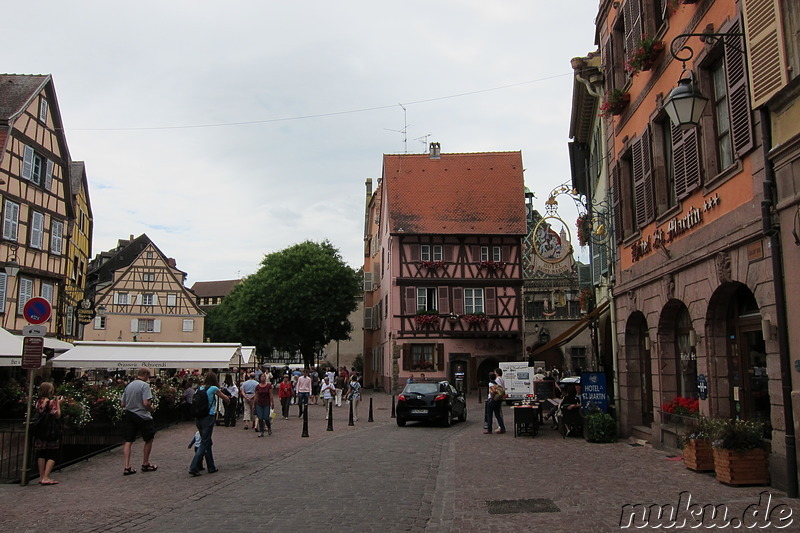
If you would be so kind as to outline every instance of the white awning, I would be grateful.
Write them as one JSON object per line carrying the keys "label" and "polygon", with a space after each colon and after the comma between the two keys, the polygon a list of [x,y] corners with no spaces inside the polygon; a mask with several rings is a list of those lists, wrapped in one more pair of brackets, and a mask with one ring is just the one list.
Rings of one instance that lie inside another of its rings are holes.
{"label": "white awning", "polygon": [[[53,350],[54,354],[62,353],[73,348],[74,346],[73,344],[57,339],[53,337],[44,337],[44,348]],[[20,335],[16,336],[21,342],[24,337]]]}
{"label": "white awning", "polygon": [[[22,339],[2,328],[0,328],[0,357],[6,358],[7,357],[12,357],[21,360],[22,348]],[[17,365],[1,365],[4,366],[19,366]]]}
{"label": "white awning", "polygon": [[240,366],[250,367],[256,363],[256,346],[242,346],[241,350],[242,352],[242,361]]}
{"label": "white awning", "polygon": [[242,355],[241,344],[225,343],[160,343],[138,342],[87,342],[77,341],[74,348],[53,358],[51,362],[54,367],[67,368],[88,368],[133,369],[141,367],[154,368],[226,368],[239,365]]}

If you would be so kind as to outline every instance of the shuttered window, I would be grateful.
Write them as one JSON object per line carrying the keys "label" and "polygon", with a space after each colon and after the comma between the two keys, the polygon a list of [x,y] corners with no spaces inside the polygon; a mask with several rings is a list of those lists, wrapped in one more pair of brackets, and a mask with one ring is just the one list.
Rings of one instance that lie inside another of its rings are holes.
{"label": "shuttered window", "polygon": [[183,319],[183,326],[182,328],[183,332],[193,332],[194,330],[194,319]]}
{"label": "shuttered window", "polygon": [[697,128],[683,129],[672,125],[672,151],[674,167],[675,197],[680,200],[689,195],[700,183],[700,164]]}
{"label": "shuttered window", "polygon": [[53,298],[54,294],[54,285],[49,283],[44,283],[44,281],[41,285],[41,297],[45,299],[52,304],[54,302]]}
{"label": "shuttered window", "polygon": [[46,122],[47,118],[48,108],[48,104],[46,99],[42,98],[40,99],[39,116],[39,120],[43,122]]}
{"label": "shuttered window", "polygon": [[30,247],[42,250],[44,220],[44,214],[37,212],[32,212],[31,216]]}
{"label": "shuttered window", "polygon": [[638,228],[642,228],[654,219],[653,181],[652,164],[651,138],[649,129],[645,129],[641,137],[632,145],[632,156],[633,186],[635,202],[635,221]]}
{"label": "shuttered window", "polygon": [[784,48],[784,40],[782,18],[779,0],[744,0],[743,5],[744,19],[748,37],[747,48],[747,57],[750,67],[750,90],[752,97],[752,108],[757,107],[765,103],[779,90],[788,83],[787,61]]}
{"label": "shuttered window", "polygon": [[52,254],[58,255],[62,254],[63,248],[63,234],[64,222],[55,220],[52,222],[51,229],[50,250]]}
{"label": "shuttered window", "polygon": [[482,288],[464,288],[464,314],[471,314],[484,313],[484,293]]}
{"label": "shuttered window", "polygon": [[19,289],[17,309],[17,314],[22,314],[24,309],[25,304],[33,297],[33,280],[26,278],[19,278]]}
{"label": "shuttered window", "polygon": [[622,7],[623,11],[625,39],[624,43],[625,49],[625,55],[626,61],[630,59],[633,51],[642,39],[643,34],[641,0],[627,0]]}
{"label": "shuttered window", "polygon": [[620,183],[620,175],[621,171],[619,163],[612,166],[611,169],[612,184],[610,193],[611,193],[613,205],[613,219],[614,227],[613,229],[616,243],[621,244],[624,239],[624,229],[622,219],[622,206],[621,197],[622,195]]}
{"label": "shuttered window", "polygon": [[4,210],[3,238],[9,240],[16,241],[17,237],[19,212],[19,204],[8,200],[5,201]]}
{"label": "shuttered window", "polygon": [[0,272],[0,312],[5,312],[6,302],[7,279],[7,274],[4,272]]}
{"label": "shuttered window", "polygon": [[[745,62],[745,56],[741,51],[745,49],[744,40],[740,38],[736,38],[732,46],[725,46],[725,67],[730,113],[732,142],[734,151],[739,158],[754,147],[753,128],[748,89],[748,80]],[[737,20],[724,30],[727,32],[742,33],[741,21]]]}

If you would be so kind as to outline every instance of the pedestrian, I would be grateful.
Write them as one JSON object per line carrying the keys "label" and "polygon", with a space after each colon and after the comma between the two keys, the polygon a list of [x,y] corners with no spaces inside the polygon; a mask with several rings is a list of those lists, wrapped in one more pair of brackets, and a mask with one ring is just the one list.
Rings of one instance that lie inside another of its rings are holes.
{"label": "pedestrian", "polygon": [[503,376],[502,378],[503,373],[502,369],[498,368],[494,371],[496,376],[495,380],[497,385],[501,386],[505,391],[505,382]]}
{"label": "pedestrian", "polygon": [[182,391],[181,396],[182,400],[180,408],[182,414],[183,420],[191,420],[191,405],[193,398],[195,392],[190,381],[188,379],[184,379],[181,385]]}
{"label": "pedestrian", "polygon": [[312,367],[309,376],[312,381],[312,390],[310,398],[312,403],[317,406],[318,402],[320,391],[320,377],[316,367]]}
{"label": "pedestrian", "polygon": [[293,389],[289,375],[288,373],[283,375],[283,379],[278,389],[278,395],[281,403],[282,411],[282,415],[285,420],[288,420],[290,404],[292,399]]}
{"label": "pedestrian", "polygon": [[61,398],[54,398],[54,385],[49,382],[42,382],[38,390],[38,398],[34,408],[37,415],[51,417],[50,423],[52,429],[50,435],[34,436],[34,449],[37,455],[37,463],[40,477],[39,484],[46,486],[59,484],[58,480],[53,480],[50,476],[57,458],[60,446],[60,423],[61,411],[60,406]]}
{"label": "pedestrian", "polygon": [[270,411],[274,406],[273,402],[272,385],[267,378],[267,374],[262,373],[260,377],[259,384],[256,388],[255,395],[255,404],[258,421],[259,438],[264,436],[264,427],[266,426],[268,434],[272,435],[271,424]]}
{"label": "pedestrian", "polygon": [[249,430],[248,422],[252,423],[255,430],[256,427],[255,423],[254,404],[255,390],[258,384],[255,378],[255,374],[250,373],[248,381],[247,379],[241,386],[240,392],[244,402],[244,413],[243,417],[244,425],[244,430]]}
{"label": "pedestrian", "polygon": [[[199,431],[196,431],[195,436],[189,441],[188,449],[193,449],[193,453],[196,454],[201,442],[201,437]],[[203,465],[203,461],[202,456],[199,462],[198,470],[201,471],[205,469]]]}
{"label": "pedestrian", "polygon": [[352,372],[346,399],[351,403],[353,414],[353,420],[358,422],[358,408],[361,398],[361,384],[359,383],[357,374]]}
{"label": "pedestrian", "polygon": [[201,459],[205,458],[205,463],[209,474],[216,473],[218,469],[215,464],[212,448],[213,445],[212,436],[215,423],[216,407],[216,398],[221,398],[225,404],[229,402],[228,398],[219,390],[217,376],[213,371],[209,371],[206,375],[203,386],[199,387],[196,394],[206,394],[208,398],[209,411],[206,415],[196,418],[195,422],[201,438],[200,445],[197,449],[189,468],[189,474],[193,476],[200,476],[199,468]]}
{"label": "pedestrian", "polygon": [[416,383],[415,382],[415,378],[413,373],[412,372],[406,382],[408,384]]}
{"label": "pedestrian", "polygon": [[121,400],[121,405],[124,409],[123,428],[124,476],[135,474],[137,471],[131,467],[131,457],[132,445],[136,438],[137,434],[141,434],[144,443],[141,470],[145,472],[156,471],[159,467],[150,463],[150,456],[155,435],[155,428],[152,413],[155,409],[152,403],[152,393],[149,383],[150,371],[143,367],[138,370],[136,379],[130,382],[124,390]]}
{"label": "pedestrian", "polygon": [[239,388],[234,383],[231,374],[227,374],[224,383],[224,387],[226,394],[230,399],[230,403],[226,406],[224,406],[224,427],[235,427],[237,415],[237,411]]}
{"label": "pedestrian", "polygon": [[335,388],[329,377],[326,375],[321,386],[320,393],[323,399],[323,403],[325,410],[325,419],[328,420],[329,406],[330,402],[334,399],[335,395]]}
{"label": "pedestrian", "polygon": [[299,417],[303,416],[304,405],[306,409],[309,403],[309,398],[312,391],[312,379],[310,378],[308,369],[304,369],[302,375],[298,377],[296,390],[297,394],[297,404],[299,408]]}
{"label": "pedestrian", "polygon": [[335,392],[335,405],[340,408],[342,401],[342,397],[346,384],[344,376],[341,372],[337,372],[334,382]]}
{"label": "pedestrian", "polygon": [[495,372],[489,373],[489,391],[485,408],[485,415],[484,434],[491,434],[493,425],[493,417],[496,418],[499,426],[498,433],[505,433],[505,428],[501,409],[502,401],[500,387],[497,383]]}

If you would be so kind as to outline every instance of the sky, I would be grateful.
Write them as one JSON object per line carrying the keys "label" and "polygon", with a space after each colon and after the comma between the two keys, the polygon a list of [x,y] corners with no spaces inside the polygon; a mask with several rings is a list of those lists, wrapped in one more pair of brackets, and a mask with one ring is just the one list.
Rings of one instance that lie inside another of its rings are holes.
{"label": "sky", "polygon": [[[535,206],[541,213],[550,190],[571,179],[567,148],[572,90],[571,58],[593,51],[597,0],[493,0],[388,1],[318,0],[288,2],[228,0],[221,2],[170,0],[126,2],[39,0],[32,2],[3,0],[5,50],[0,70],[8,73],[52,74],[71,157],[85,162],[94,217],[93,255],[114,248],[119,240],[144,233],[189,276],[186,283],[239,278],[256,272],[264,256],[305,240],[329,240],[354,269],[362,265],[366,178],[379,179],[384,153],[424,153],[428,142],[440,142],[442,153],[522,150],[526,186],[536,194]],[[572,225],[576,209],[561,197],[559,214]]]}

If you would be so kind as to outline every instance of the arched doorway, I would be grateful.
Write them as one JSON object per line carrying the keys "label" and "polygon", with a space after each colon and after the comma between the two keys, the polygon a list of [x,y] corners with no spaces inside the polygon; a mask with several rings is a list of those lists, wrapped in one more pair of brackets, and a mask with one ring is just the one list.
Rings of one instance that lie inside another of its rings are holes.
{"label": "arched doorway", "polygon": [[670,401],[676,396],[688,398],[697,398],[697,353],[696,346],[698,336],[693,328],[692,319],[686,306],[681,300],[673,299],[667,302],[660,317],[657,338],[663,388],[662,393],[662,402]]}
{"label": "arched doorway", "polygon": [[636,425],[650,426],[654,419],[651,354],[648,329],[646,319],[643,313],[636,311],[629,317],[625,331],[625,343],[628,379],[631,386],[629,396],[632,403],[630,417],[632,422]]}
{"label": "arched doorway", "polygon": [[488,357],[481,362],[478,366],[477,371],[477,378],[479,387],[484,387],[488,385],[489,379],[489,373],[493,371],[499,367],[499,362],[496,358],[492,357]]}

